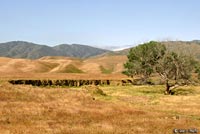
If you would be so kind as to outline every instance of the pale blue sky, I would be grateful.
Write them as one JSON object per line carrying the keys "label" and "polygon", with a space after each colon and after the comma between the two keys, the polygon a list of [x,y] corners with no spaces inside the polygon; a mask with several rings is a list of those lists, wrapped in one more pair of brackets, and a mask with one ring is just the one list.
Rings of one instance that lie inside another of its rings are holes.
{"label": "pale blue sky", "polygon": [[76,43],[85,44],[93,46],[118,46],[135,44],[150,40],[164,40],[168,39],[175,40],[187,40],[200,39],[200,0],[0,0],[0,42],[19,40],[27,41],[54,46],[61,43]]}

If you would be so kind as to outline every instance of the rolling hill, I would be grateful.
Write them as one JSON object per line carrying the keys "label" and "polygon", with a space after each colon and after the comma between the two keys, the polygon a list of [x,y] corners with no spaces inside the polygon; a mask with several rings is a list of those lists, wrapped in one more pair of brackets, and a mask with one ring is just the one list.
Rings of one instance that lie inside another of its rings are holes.
{"label": "rolling hill", "polygon": [[56,56],[46,56],[48,57],[43,57],[39,59],[33,59],[35,60],[27,59],[16,59],[10,58],[0,57],[0,73],[74,73],[101,74],[114,74],[121,73],[123,69],[123,64],[126,60],[126,56],[109,56],[97,57],[89,58],[84,60],[76,58]]}
{"label": "rolling hill", "polygon": [[[200,40],[195,40],[191,41],[164,41],[160,43],[164,44],[169,51],[173,51],[178,53],[182,53],[187,55],[195,57],[196,59],[200,60]],[[114,56],[119,55],[127,55],[128,53],[131,48],[127,48],[129,49],[123,49],[125,50],[107,52],[101,55],[107,56],[110,55]]]}
{"label": "rolling hill", "polygon": [[[94,74],[119,74],[124,70],[123,65],[126,61],[128,52],[131,49],[127,49],[115,52],[113,51],[108,51],[87,46],[74,44],[75,45],[68,45],[64,44],[53,47],[49,47],[47,46],[24,42],[11,42],[7,44],[0,44],[0,55],[8,57],[0,57],[0,73],[71,73]],[[178,41],[173,41],[161,42],[166,46],[169,51],[173,51],[186,54],[191,55],[200,60],[200,42],[197,40],[188,42]],[[69,58],[65,56],[70,55]],[[14,58],[7,58],[9,57],[16,57]],[[48,56],[52,54],[54,56]],[[76,57],[82,57],[80,58],[74,58]]]}
{"label": "rolling hill", "polygon": [[18,58],[33,59],[37,59],[46,56],[65,56],[69,57],[86,58],[93,56],[95,56],[104,53],[109,51],[107,50],[106,50],[89,46],[85,45],[73,44],[72,45],[64,44],[58,45],[54,47],[50,47],[45,45],[40,45],[28,42],[20,41],[11,41],[13,42],[1,43],[0,44],[0,56],[3,57]]}
{"label": "rolling hill", "polygon": [[168,41],[162,42],[166,47],[169,51],[174,51],[178,53],[182,53],[188,55],[188,56],[192,56],[199,60],[200,60],[200,42],[197,40],[193,40],[195,41]]}

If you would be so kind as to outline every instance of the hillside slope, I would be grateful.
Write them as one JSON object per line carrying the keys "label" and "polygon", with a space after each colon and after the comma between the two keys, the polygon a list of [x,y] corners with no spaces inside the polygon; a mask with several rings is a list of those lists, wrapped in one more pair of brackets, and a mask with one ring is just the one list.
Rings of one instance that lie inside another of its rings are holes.
{"label": "hillside slope", "polygon": [[[165,41],[160,43],[164,44],[169,51],[173,51],[178,53],[182,53],[187,55],[195,57],[196,59],[200,60],[200,41],[198,40],[195,40],[191,41]],[[112,56],[121,55],[127,55],[129,51],[131,48],[127,49],[126,49],[118,51],[112,52],[108,52],[101,55],[105,56],[112,55]]]}
{"label": "hillside slope", "polygon": [[165,41],[167,42],[162,42],[166,47],[169,51],[174,51],[178,53],[182,53],[187,55],[192,56],[199,60],[200,60],[200,43],[197,41]]}
{"label": "hillside slope", "polygon": [[85,45],[81,45],[75,44],[70,45],[66,44],[58,45],[54,47],[50,47],[45,45],[40,45],[28,42],[20,41],[11,41],[13,42],[1,43],[0,44],[0,55],[1,57],[20,58],[33,59],[37,59],[46,56],[64,56],[82,58],[87,58],[93,56],[95,56],[109,51],[107,50],[106,50],[89,46]]}
{"label": "hillside slope", "polygon": [[[57,73],[72,73],[95,74],[120,74],[124,69],[123,64],[126,62],[127,58],[126,54],[128,53],[129,49],[126,49],[121,51],[115,52],[109,52],[88,58],[83,59],[79,58],[68,57],[60,56],[47,56],[37,59],[24,59],[18,58],[14,59],[12,58],[0,57],[0,73]],[[197,41],[190,42],[174,41],[162,42],[164,44],[165,44],[168,50],[186,54],[191,55],[200,60],[200,43]],[[95,52],[96,49],[92,48],[88,46],[87,47],[79,45],[60,45],[49,49],[51,54],[55,54],[53,50],[62,51],[59,53],[63,53],[68,50],[73,51],[71,50],[76,50],[77,55],[73,55],[73,53],[69,56],[78,56],[85,55],[86,57],[90,55],[83,51],[94,51],[91,55],[99,52]],[[44,48],[47,52],[49,47],[36,45],[34,44],[26,46],[27,44],[19,45],[22,51],[23,50],[22,54],[26,55],[28,52],[30,49],[33,54],[34,52],[33,50],[41,52]],[[8,55],[15,52],[15,57],[21,57],[16,54],[20,54],[20,52],[16,53],[18,49],[15,50],[16,44],[15,42],[14,45],[7,45],[11,48],[5,47],[1,47],[4,45],[1,45],[0,52]],[[9,53],[5,53],[6,49],[14,50]],[[39,53],[36,57],[42,56]],[[82,47],[82,50],[77,50]],[[30,48],[31,45],[34,49]],[[85,47],[88,50],[84,50]],[[32,56],[35,54],[31,55]]]}
{"label": "hillside slope", "polygon": [[126,60],[126,56],[107,56],[90,58],[83,60],[75,58],[67,57],[63,57],[59,56],[55,57],[51,56],[46,56],[48,57],[43,57],[39,59],[32,60],[28,59],[14,59],[10,58],[0,57],[0,73],[74,73],[101,74],[112,74],[121,73],[123,70],[123,64]]}

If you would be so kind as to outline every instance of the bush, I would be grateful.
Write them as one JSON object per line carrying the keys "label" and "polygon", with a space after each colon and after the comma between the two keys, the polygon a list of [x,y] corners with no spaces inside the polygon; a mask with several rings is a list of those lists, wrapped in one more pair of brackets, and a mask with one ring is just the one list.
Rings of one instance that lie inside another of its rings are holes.
{"label": "bush", "polygon": [[90,93],[97,95],[105,96],[107,95],[103,92],[104,91],[97,86],[91,85],[89,86],[85,86],[85,89]]}

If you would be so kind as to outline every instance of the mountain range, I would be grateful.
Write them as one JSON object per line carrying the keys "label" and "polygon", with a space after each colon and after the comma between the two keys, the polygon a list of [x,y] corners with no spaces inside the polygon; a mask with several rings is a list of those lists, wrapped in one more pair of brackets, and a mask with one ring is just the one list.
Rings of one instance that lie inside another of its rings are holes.
{"label": "mountain range", "polygon": [[[10,41],[12,42],[0,43],[0,57],[18,58],[31,59],[37,59],[41,58],[45,56],[58,56],[71,57],[85,59],[90,57],[112,55],[110,56],[119,55],[127,55],[130,49],[130,48],[123,49],[118,51],[113,51],[105,49],[93,47],[86,45],[74,44],[68,45],[70,44],[62,44],[52,47],[45,45],[41,45],[29,42],[21,41]],[[200,40],[194,40],[192,41],[164,41],[160,43],[164,44],[167,48],[168,50],[173,51],[180,53],[182,53],[196,57],[198,59],[200,59]]]}
{"label": "mountain range", "polygon": [[[185,55],[191,56],[197,59],[198,60],[200,60],[200,40],[194,40],[192,41],[163,41],[160,43],[164,44],[167,49],[167,50],[176,52],[177,53],[181,53]],[[129,51],[132,48],[128,48],[121,50],[117,51],[113,51],[103,54],[106,55],[127,55]]]}
{"label": "mountain range", "polygon": [[[64,44],[53,47],[26,42],[20,41],[13,41],[15,42],[0,43],[0,73],[12,73],[10,74],[17,73],[71,73],[102,74],[121,74],[124,68],[123,65],[127,59],[127,55],[130,49],[130,48],[118,51],[110,51],[93,47],[83,45],[73,44],[72,45]],[[194,56],[196,59],[200,60],[200,41],[196,40],[194,41],[168,41],[162,42],[167,48],[170,51],[174,51],[176,52]]]}
{"label": "mountain range", "polygon": [[68,44],[63,44],[52,47],[44,45],[41,45],[33,43],[21,41],[11,41],[13,42],[1,43],[0,44],[0,57],[20,58],[31,59],[37,59],[46,56],[64,56],[69,57],[86,58],[102,54],[108,52],[110,51],[108,50],[102,49],[89,46],[85,45],[75,44],[70,45]]}

